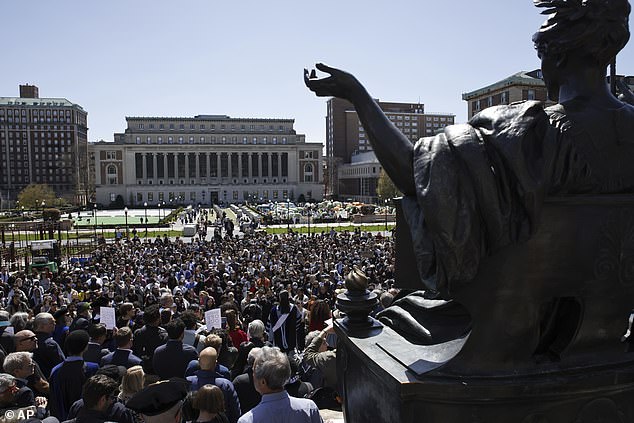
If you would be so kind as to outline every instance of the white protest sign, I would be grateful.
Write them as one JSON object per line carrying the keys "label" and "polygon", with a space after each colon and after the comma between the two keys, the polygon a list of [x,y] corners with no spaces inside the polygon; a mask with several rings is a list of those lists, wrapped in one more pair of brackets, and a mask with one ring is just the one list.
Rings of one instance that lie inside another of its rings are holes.
{"label": "white protest sign", "polygon": [[222,320],[221,319],[221,312],[219,308],[209,310],[205,312],[205,322],[208,330],[215,328],[220,329]]}
{"label": "white protest sign", "polygon": [[106,329],[114,329],[116,325],[115,310],[111,307],[100,307],[100,322],[106,326]]}

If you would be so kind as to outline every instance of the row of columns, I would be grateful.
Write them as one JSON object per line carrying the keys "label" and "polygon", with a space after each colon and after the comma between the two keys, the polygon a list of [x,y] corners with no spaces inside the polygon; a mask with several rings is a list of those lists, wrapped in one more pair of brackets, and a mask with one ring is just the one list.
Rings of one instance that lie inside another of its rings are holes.
{"label": "row of columns", "polygon": [[[178,156],[184,156],[184,178],[189,178],[194,177],[197,179],[201,178],[200,171],[200,155],[205,156],[206,164],[206,177],[211,177],[211,160],[212,154],[216,154],[216,177],[221,177],[221,172],[222,154],[227,156],[227,177],[232,177],[232,162],[231,155],[237,154],[237,162],[238,171],[236,177],[240,178],[247,177],[270,177],[273,175],[272,160],[273,153],[248,153],[248,162],[246,168],[248,174],[243,174],[243,153],[172,153],[174,156],[174,178],[180,178],[179,173]],[[148,156],[152,156],[152,166],[153,174],[151,178],[157,178],[158,153],[142,153],[142,161],[143,179],[148,179]],[[278,155],[277,164],[277,177],[282,176],[282,155],[288,153],[274,153]],[[268,154],[267,167],[267,175],[262,174],[261,158],[262,154]],[[190,161],[187,156],[190,154],[195,154],[195,174],[190,176]],[[168,160],[168,153],[163,153],[163,159],[164,178],[167,178]],[[253,161],[255,157],[257,161],[258,176],[253,174]]]}

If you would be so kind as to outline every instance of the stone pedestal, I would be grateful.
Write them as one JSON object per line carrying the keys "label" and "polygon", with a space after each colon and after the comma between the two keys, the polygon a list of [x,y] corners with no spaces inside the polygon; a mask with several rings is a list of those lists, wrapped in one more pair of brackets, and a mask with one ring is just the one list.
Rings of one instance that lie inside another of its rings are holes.
{"label": "stone pedestal", "polygon": [[[447,342],[428,346],[412,344],[390,328],[375,323],[363,331],[353,331],[341,321],[336,322],[338,369],[343,378],[344,414],[348,422],[503,423],[576,423],[595,422],[634,423],[634,355],[622,340],[634,302],[634,195],[614,196],[550,198],[544,202],[539,228],[529,241],[509,246],[482,259],[476,277],[453,290],[453,300],[466,308],[471,319],[465,335]],[[401,287],[424,289],[411,254],[412,247],[405,222],[399,217],[397,231],[397,281]]]}
{"label": "stone pedestal", "polygon": [[599,422],[622,423],[634,422],[634,362],[608,366],[597,366],[528,376],[480,377],[463,377],[443,374],[441,366],[459,348],[464,339],[438,348],[412,345],[388,327],[360,336],[350,336],[336,323],[338,337],[337,354],[338,373],[343,376],[344,417],[346,422],[400,423],[498,423],[583,423]]}

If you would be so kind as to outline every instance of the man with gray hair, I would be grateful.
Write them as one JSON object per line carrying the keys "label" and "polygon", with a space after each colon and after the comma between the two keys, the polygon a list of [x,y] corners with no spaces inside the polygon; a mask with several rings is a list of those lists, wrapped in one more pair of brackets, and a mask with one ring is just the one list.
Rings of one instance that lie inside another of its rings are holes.
{"label": "man with gray hair", "polygon": [[52,335],[55,329],[56,322],[52,314],[48,313],[40,313],[35,316],[33,327],[33,331],[37,337],[37,347],[34,352],[33,358],[39,365],[44,375],[49,378],[52,368],[64,361],[66,358],[59,345],[53,338]]}
{"label": "man with gray hair", "polygon": [[253,375],[255,389],[262,395],[262,400],[257,406],[245,414],[239,419],[238,423],[282,422],[293,423],[324,423],[314,402],[308,399],[290,397],[284,388],[291,375],[291,369],[288,356],[275,347],[263,347],[254,362]]}
{"label": "man with gray hair", "polygon": [[19,389],[16,393],[14,398],[17,405],[23,407],[39,404],[45,408],[47,401],[45,397],[35,397],[34,393],[27,385],[27,378],[33,374],[35,364],[32,359],[32,353],[28,352],[15,352],[7,355],[4,361],[3,367],[5,372],[13,376],[17,387]]}

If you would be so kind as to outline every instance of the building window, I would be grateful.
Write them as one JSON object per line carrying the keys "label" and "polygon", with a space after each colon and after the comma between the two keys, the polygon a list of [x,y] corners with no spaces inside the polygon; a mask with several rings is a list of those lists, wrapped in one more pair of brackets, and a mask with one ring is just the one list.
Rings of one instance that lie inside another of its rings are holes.
{"label": "building window", "polygon": [[308,163],[304,165],[304,182],[313,182],[313,168],[312,164]]}
{"label": "building window", "polygon": [[106,170],[107,178],[107,184],[111,185],[116,184],[118,184],[118,179],[117,170],[116,166],[112,165],[109,165]]}
{"label": "building window", "polygon": [[106,154],[106,159],[109,160],[116,160],[116,151],[107,151]]}
{"label": "building window", "polygon": [[535,91],[534,89],[531,89],[527,90],[527,100],[535,100]]}
{"label": "building window", "polygon": [[116,200],[116,193],[109,193],[110,202],[115,202]]}

